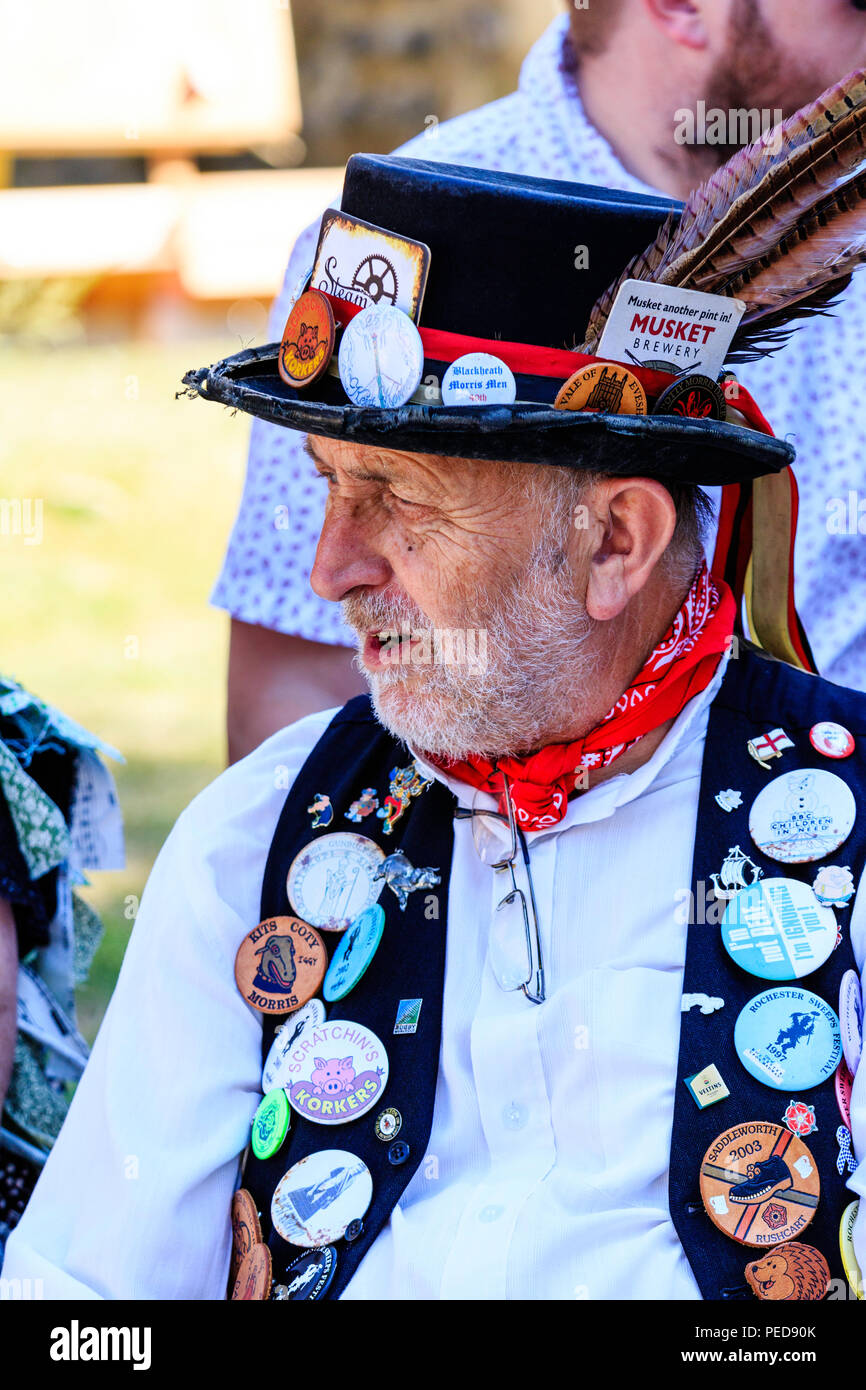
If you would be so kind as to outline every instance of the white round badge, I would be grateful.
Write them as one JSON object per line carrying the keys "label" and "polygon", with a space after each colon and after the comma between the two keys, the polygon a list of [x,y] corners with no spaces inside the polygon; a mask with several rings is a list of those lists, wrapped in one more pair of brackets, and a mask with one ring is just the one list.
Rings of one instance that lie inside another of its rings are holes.
{"label": "white round badge", "polygon": [[836,759],[844,759],[851,755],[855,748],[855,741],[849,730],[837,723],[830,721],[823,721],[813,726],[810,731],[810,742],[815,749],[826,757]]}
{"label": "white round badge", "polygon": [[327,1125],[345,1124],[360,1117],[376,1105],[387,1083],[389,1070],[388,1056],[382,1043],[372,1031],[354,1021],[341,1019],[323,1024],[305,1039],[292,1056],[291,1081],[285,1083],[290,1104],[298,1114],[316,1123]]}
{"label": "white round badge", "polygon": [[291,1016],[288,1021],[277,1029],[263,1070],[262,1087],[264,1093],[288,1084],[292,1078],[292,1055],[299,1047],[302,1037],[312,1034],[324,1020],[326,1011],[323,1002],[315,997]]}
{"label": "white round badge", "polygon": [[367,307],[355,316],[345,328],[339,350],[339,371],[344,390],[354,405],[392,409],[404,405],[419,387],[423,375],[424,349],[418,329],[408,315],[391,305],[381,303]]}
{"label": "white round badge", "polygon": [[336,832],[323,836],[307,845],[294,859],[287,874],[287,894],[295,912],[309,924],[325,931],[343,932],[359,914],[377,901],[384,887],[384,879],[374,882],[374,876],[385,858],[385,852],[366,836],[348,832]]}
{"label": "white round badge", "polygon": [[271,1216],[274,1227],[286,1242],[306,1248],[319,1248],[341,1239],[352,1221],[361,1219],[368,1209],[372,1196],[372,1180],[366,1164],[354,1154],[339,1150],[325,1150],[307,1156],[288,1170],[276,1187],[271,1204]]}
{"label": "white round badge", "polygon": [[853,969],[845,972],[840,983],[839,1014],[843,1051],[847,1066],[852,1076],[856,1074],[862,1053],[863,1035],[863,1002],[859,977]]}
{"label": "white round badge", "polygon": [[451,363],[444,374],[441,391],[443,404],[462,406],[510,404],[516,400],[516,383],[514,375],[506,363],[494,355],[481,352],[464,354]]}
{"label": "white round badge", "polygon": [[800,863],[817,861],[835,852],[845,841],[853,828],[856,812],[854,798],[847,784],[835,774],[823,770],[803,769],[779,775],[757,796],[750,809],[749,828],[753,841],[768,857],[783,863]]}

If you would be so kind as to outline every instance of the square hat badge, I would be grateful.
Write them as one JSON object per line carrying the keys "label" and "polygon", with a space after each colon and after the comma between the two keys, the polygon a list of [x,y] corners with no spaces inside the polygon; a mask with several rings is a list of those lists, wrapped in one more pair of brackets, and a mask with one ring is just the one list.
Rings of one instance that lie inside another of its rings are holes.
{"label": "square hat badge", "polygon": [[328,209],[323,216],[311,283],[312,287],[364,309],[378,303],[390,304],[404,312],[417,323],[419,319],[430,266],[430,250],[425,244],[388,231],[338,210]]}

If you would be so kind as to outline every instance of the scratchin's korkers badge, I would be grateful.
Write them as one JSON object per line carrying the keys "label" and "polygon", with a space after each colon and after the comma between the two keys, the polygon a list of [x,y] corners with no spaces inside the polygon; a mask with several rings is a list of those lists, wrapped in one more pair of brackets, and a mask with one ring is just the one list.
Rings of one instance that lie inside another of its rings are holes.
{"label": "scratchin's korkers badge", "polygon": [[388,304],[401,310],[417,322],[420,315],[430,264],[430,250],[426,245],[370,224],[341,211],[330,209],[323,216],[311,283],[316,289],[365,308],[381,303]]}
{"label": "scratchin's korkers badge", "polygon": [[597,350],[597,356],[621,362],[630,362],[650,368],[698,371],[714,379],[718,376],[745,308],[744,302],[728,297],[640,280],[626,280],[617,294]]}

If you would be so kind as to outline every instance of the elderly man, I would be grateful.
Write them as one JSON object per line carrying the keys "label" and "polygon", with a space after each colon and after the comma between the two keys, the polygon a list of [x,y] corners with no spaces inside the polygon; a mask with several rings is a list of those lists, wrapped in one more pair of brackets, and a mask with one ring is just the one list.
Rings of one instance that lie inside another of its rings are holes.
{"label": "elderly man", "polygon": [[[596,184],[633,193],[657,191],[683,198],[742,142],[866,59],[866,6],[843,0],[639,0],[602,0],[556,17],[524,61],[518,88],[511,96],[429,129],[396,152],[418,158]],[[244,494],[213,599],[232,616],[228,701],[230,758],[242,756],[282,724],[320,707],[341,702],[362,687],[348,660],[352,637],[337,611],[312,592],[308,583],[325,500],[297,435],[258,419],[253,424]],[[801,502],[796,575],[798,604],[822,674],[842,684],[866,688],[866,575],[856,510],[862,488],[851,441],[864,435],[864,395],[852,387],[853,364],[863,359],[866,283],[855,281],[831,318],[812,322],[770,363],[749,364],[741,373],[778,435],[795,439]],[[271,337],[282,335],[292,289],[312,262],[318,223],[299,237],[271,318]],[[722,129],[711,120],[715,111],[730,117]]]}
{"label": "elderly man", "polygon": [[[854,997],[866,953],[866,897],[851,905],[866,864],[866,830],[853,809],[864,791],[865,698],[735,644],[735,597],[702,560],[703,483],[784,484],[792,448],[772,438],[745,390],[731,416],[714,379],[546,347],[582,330],[598,294],[656,234],[667,209],[660,201],[391,159],[350,160],[341,215],[323,227],[323,284],[300,294],[284,341],[188,376],[200,393],[303,430],[330,493],[312,581],[321,597],[342,603],[372,695],[291,725],[225,774],[187,810],[157,860],[95,1052],[35,1196],[10,1243],[5,1274],[41,1278],[48,1297],[221,1298],[252,1299],[573,1299],[818,1298],[856,1286],[855,1233],[853,1157],[866,1143],[866,1109],[854,1071]],[[730,297],[683,299],[650,282],[642,293],[707,317],[666,319],[677,356],[732,319]],[[424,310],[357,303],[372,279]],[[587,243],[591,272],[574,269],[574,236]]]}

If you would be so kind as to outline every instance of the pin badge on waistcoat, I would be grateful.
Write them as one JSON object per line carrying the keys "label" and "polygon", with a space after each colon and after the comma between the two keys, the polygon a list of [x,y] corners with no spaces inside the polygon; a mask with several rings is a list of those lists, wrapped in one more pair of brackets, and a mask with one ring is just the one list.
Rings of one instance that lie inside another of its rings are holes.
{"label": "pin badge on waistcoat", "polygon": [[786,1107],[783,1117],[783,1122],[791,1132],[801,1137],[806,1137],[818,1128],[814,1108],[806,1102],[791,1100]]}
{"label": "pin badge on waistcoat", "polygon": [[703,1109],[729,1097],[730,1093],[724,1081],[715,1064],[710,1064],[700,1072],[691,1077],[685,1079],[685,1084],[699,1108]]}
{"label": "pin badge on waistcoat", "polygon": [[297,854],[287,873],[287,896],[296,913],[321,931],[345,931],[360,913],[376,902],[382,890],[377,882],[376,873],[385,858],[384,851],[367,837],[353,832],[333,832],[312,841]]}
{"label": "pin badge on waistcoat", "polygon": [[840,981],[839,1014],[844,1058],[851,1075],[856,1075],[862,1052],[863,1034],[863,1005],[860,981],[855,970],[847,970]]}
{"label": "pin badge on waistcoat", "polygon": [[253,1246],[262,1243],[262,1232],[258,1213],[252,1197],[246,1189],[241,1188],[234,1193],[231,1206],[232,1247],[228,1287],[232,1291],[242,1262]]}
{"label": "pin badge on waistcoat", "polygon": [[287,1084],[292,1076],[294,1056],[304,1035],[309,1031],[313,1031],[325,1018],[325,1007],[320,999],[311,999],[308,1003],[291,1015],[287,1022],[278,1027],[268,1054],[262,1076],[262,1088],[264,1093]]}
{"label": "pin badge on waistcoat", "polygon": [[864,1283],[854,1246],[854,1233],[859,1207],[859,1199],[850,1204],[844,1211],[840,1225],[840,1253],[845,1274],[851,1288],[858,1300],[863,1300],[866,1295],[864,1291]]}
{"label": "pin badge on waistcoat", "polygon": [[345,814],[347,819],[355,823],[360,823],[378,807],[379,802],[374,788],[365,788],[358,799],[352,802],[349,809]]}
{"label": "pin badge on waistcoat", "polygon": [[721,924],[722,940],[727,952],[736,963],[751,974],[767,980],[793,980],[812,973],[826,961],[835,949],[837,938],[837,921],[832,911],[818,903],[811,888],[798,880],[783,878],[765,879],[735,893],[725,908]]}
{"label": "pin badge on waistcoat", "polygon": [[820,1195],[820,1180],[812,1155],[802,1140],[780,1125],[758,1120],[737,1125],[717,1137],[704,1155],[700,1172],[700,1190],[706,1212],[716,1226],[735,1241],[752,1246],[782,1244],[801,1233],[813,1218]]}
{"label": "pin badge on waistcoat", "polygon": [[763,870],[737,845],[730,848],[719,872],[710,875],[715,898],[721,900],[733,898],[742,890],[754,886],[763,875]]}
{"label": "pin badge on waistcoat", "polygon": [[341,937],[325,977],[323,992],[324,999],[330,1002],[344,998],[357,985],[369,966],[381,942],[385,921],[384,911],[379,904],[375,904],[361,913]]}
{"label": "pin badge on waistcoat", "polygon": [[421,889],[428,889],[441,884],[441,876],[439,870],[430,866],[423,868],[414,868],[405,853],[398,851],[385,858],[374,874],[374,880],[383,880],[394,893],[397,898],[401,910],[405,911],[409,893]]}
{"label": "pin badge on waistcoat", "polygon": [[333,821],[334,813],[328,794],[317,793],[314,801],[306,810],[313,817],[311,825],[314,829],[329,825]]}
{"label": "pin badge on waistcoat", "polygon": [[849,1130],[851,1126],[851,1115],[850,1111],[853,1077],[843,1057],[837,1069],[834,1081],[836,1099],[840,1114],[844,1123]]}
{"label": "pin badge on waistcoat", "polygon": [[820,1084],[835,1072],[842,1054],[839,1020],[830,1006],[815,994],[793,986],[768,991],[751,1000],[742,1010],[735,1024],[734,1045],[742,1064],[755,1079],[769,1087],[793,1092],[810,1089]]}
{"label": "pin badge on waistcoat", "polygon": [[411,799],[417,796],[432,784],[432,779],[425,776],[413,761],[409,766],[402,768],[393,768],[390,774],[389,793],[382,806],[376,812],[377,817],[383,820],[382,832],[387,835],[391,833],[397,820],[401,817],[409,806]]}
{"label": "pin badge on waistcoat", "polygon": [[303,1006],[317,991],[324,977],[327,964],[327,952],[321,937],[307,922],[294,917],[280,916],[263,921],[245,936],[236,956],[235,975],[238,988],[248,1004],[263,1014],[288,1013]]}
{"label": "pin badge on waistcoat", "polygon": [[830,720],[818,723],[811,728],[809,737],[813,748],[824,756],[834,759],[843,759],[853,755],[856,745],[853,735],[843,726]]}
{"label": "pin badge on waistcoat", "polygon": [[337,1264],[337,1251],[329,1245],[300,1256],[287,1267],[285,1284],[275,1285],[271,1297],[275,1301],[315,1301],[323,1298],[333,1280]]}
{"label": "pin badge on waistcoat", "polygon": [[846,783],[836,775],[819,769],[803,769],[782,774],[760,792],[749,811],[749,831],[755,843],[768,857],[783,863],[802,863],[820,860],[835,852],[850,835],[856,816],[854,797]]}
{"label": "pin badge on waistcoat", "polygon": [[852,1150],[852,1136],[847,1126],[843,1125],[837,1128],[836,1139],[839,1150],[836,1162],[837,1170],[841,1177],[847,1167],[850,1174],[857,1170],[857,1163]]}
{"label": "pin badge on waistcoat", "polygon": [[296,389],[302,389],[315,383],[326,371],[334,351],[336,331],[334,317],[329,301],[317,289],[309,289],[302,293],[290,311],[284,331],[277,363],[279,374],[288,385]]}
{"label": "pin badge on waistcoat", "polygon": [[377,1117],[374,1127],[374,1131],[376,1138],[383,1142],[389,1142],[396,1138],[402,1126],[402,1117],[399,1111],[393,1107],[389,1107],[381,1112]]}
{"label": "pin badge on waistcoat", "polygon": [[449,406],[512,404],[516,399],[517,390],[514,374],[504,361],[494,355],[482,352],[474,352],[459,357],[450,364],[443,377],[441,391],[442,403]]}
{"label": "pin badge on waistcoat", "polygon": [[421,382],[424,364],[424,346],[418,330],[407,314],[388,304],[378,303],[363,310],[349,322],[344,331],[338,354],[339,374],[345,392],[354,405],[394,410],[405,404],[416,392]]}
{"label": "pin badge on waistcoat", "polygon": [[252,1123],[251,1144],[253,1152],[258,1159],[264,1160],[273,1156],[281,1148],[290,1127],[291,1113],[285,1090],[280,1087],[272,1090],[264,1097],[257,1110]]}
{"label": "pin badge on waistcoat", "polygon": [[813,891],[818,901],[822,906],[842,908],[848,905],[855,893],[853,877],[849,866],[826,866],[819,870],[813,883]]}
{"label": "pin badge on waistcoat", "polygon": [[776,728],[763,735],[747,741],[747,748],[751,757],[767,770],[770,770],[769,765],[770,760],[781,757],[785,749],[794,748],[794,743],[781,728]]}
{"label": "pin badge on waistcoat", "polygon": [[274,1228],[288,1243],[307,1248],[320,1248],[341,1239],[352,1222],[359,1221],[365,1215],[372,1197],[372,1179],[365,1163],[351,1152],[331,1149],[311,1154],[291,1167],[276,1186],[271,1205],[271,1215]]}
{"label": "pin badge on waistcoat", "polygon": [[393,1033],[398,1035],[414,1034],[417,1030],[419,1022],[420,1012],[423,1002],[422,998],[399,1000]]}
{"label": "pin badge on waistcoat", "polygon": [[377,1103],[387,1083],[389,1068],[387,1052],[377,1036],[363,1025],[347,1020],[335,1020],[320,1026],[305,1042],[302,1048],[304,1056],[288,1090],[288,1100],[294,1110],[308,1120],[325,1125],[343,1124],[359,1118]]}
{"label": "pin badge on waistcoat", "polygon": [[742,795],[740,791],[729,788],[718,792],[714,799],[721,809],[729,813],[738,808],[742,805]]}
{"label": "pin badge on waistcoat", "polygon": [[255,1245],[243,1259],[231,1295],[231,1301],[266,1301],[270,1292],[272,1273],[272,1262],[270,1250],[266,1245],[260,1243]]}
{"label": "pin badge on waistcoat", "polygon": [[755,1296],[762,1301],[820,1301],[825,1297],[830,1281],[830,1269],[823,1255],[813,1247],[795,1240],[777,1247],[746,1267],[744,1272],[747,1283]]}
{"label": "pin badge on waistcoat", "polygon": [[719,997],[711,997],[704,993],[691,993],[682,995],[681,1004],[681,1012],[686,1013],[696,1006],[700,1006],[700,1012],[706,1016],[724,1007],[725,1000]]}

